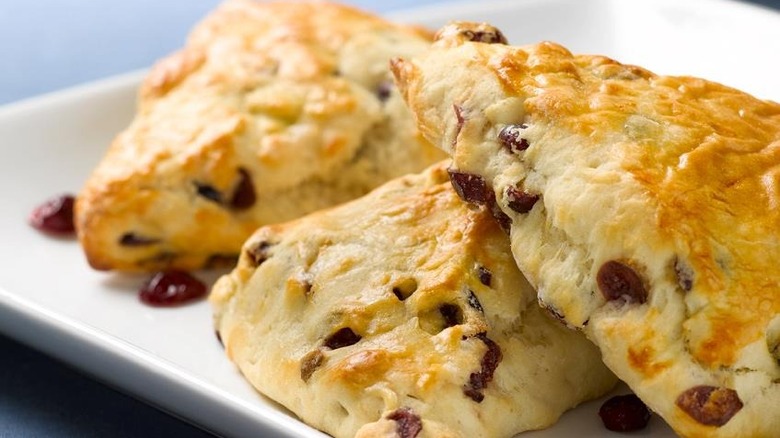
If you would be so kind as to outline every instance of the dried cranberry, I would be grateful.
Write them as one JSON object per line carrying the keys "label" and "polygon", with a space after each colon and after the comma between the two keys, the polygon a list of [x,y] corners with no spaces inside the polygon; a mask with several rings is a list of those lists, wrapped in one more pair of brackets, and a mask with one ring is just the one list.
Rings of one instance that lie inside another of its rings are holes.
{"label": "dried cranberry", "polygon": [[447,303],[440,306],[439,311],[444,320],[445,327],[450,327],[462,324],[463,322],[463,315],[461,310],[459,306],[452,304]]}
{"label": "dried cranberry", "polygon": [[131,232],[127,232],[122,235],[119,240],[119,244],[122,246],[127,246],[131,247],[140,246],[145,246],[155,244],[159,242],[159,239],[148,237]]}
{"label": "dried cranberry", "polygon": [[453,103],[453,109],[456,119],[456,124],[455,133],[452,140],[452,145],[453,149],[456,147],[458,138],[466,120],[464,113],[465,112],[462,106]]}
{"label": "dried cranberry", "polygon": [[404,295],[402,289],[398,287],[392,287],[392,292],[396,297],[399,301],[403,301],[408,297]]}
{"label": "dried cranberry", "polygon": [[624,432],[640,430],[646,427],[649,421],[651,415],[649,410],[645,404],[634,394],[627,394],[613,397],[606,401],[601,407],[598,413],[605,427],[612,431]]}
{"label": "dried cranberry", "polygon": [[479,31],[465,30],[460,33],[466,40],[476,42],[491,44],[509,44],[506,38],[500,30],[494,28],[490,28],[487,30],[477,30]]}
{"label": "dried cranberry", "polygon": [[211,254],[206,260],[203,265],[203,269],[211,269],[225,267],[232,267],[235,265],[239,255],[233,254]]}
{"label": "dried cranberry", "polygon": [[484,310],[478,298],[475,293],[471,290],[469,288],[468,292],[467,299],[469,306],[478,311],[484,314]]}
{"label": "dried cranberry", "polygon": [[303,279],[305,280],[301,280],[301,287],[304,293],[304,296],[309,297],[314,293],[313,285],[310,281]]}
{"label": "dried cranberry", "polygon": [[301,363],[301,368],[300,372],[301,378],[304,382],[308,381],[313,373],[323,364],[325,360],[325,356],[319,348],[308,353],[302,358]]}
{"label": "dried cranberry", "polygon": [[397,297],[399,301],[403,301],[407,299],[417,290],[418,286],[417,281],[413,278],[406,278],[396,283],[392,289],[393,294]]}
{"label": "dried cranberry", "polygon": [[255,203],[257,198],[251,176],[246,169],[240,168],[238,170],[239,177],[235,187],[230,198],[226,200],[221,192],[212,185],[196,181],[194,183],[198,195],[218,204],[238,210],[243,210],[252,207]]}
{"label": "dried cranberry", "polygon": [[420,417],[410,408],[406,407],[402,407],[388,414],[386,418],[396,422],[396,432],[400,438],[415,438],[419,433],[423,427]]}
{"label": "dried cranberry", "polygon": [[507,200],[507,206],[516,212],[522,214],[528,213],[533,207],[539,199],[539,195],[531,194],[510,186],[506,189],[505,193]]}
{"label": "dried cranberry", "polygon": [[694,275],[693,271],[689,266],[679,259],[675,260],[674,268],[675,272],[680,288],[687,292],[691,290],[693,285]]}
{"label": "dried cranberry", "polygon": [[710,426],[722,426],[728,422],[744,405],[734,389],[704,385],[700,385],[689,389],[680,394],[676,401],[676,405],[699,423]]}
{"label": "dried cranberry", "polygon": [[171,306],[181,304],[198,299],[206,295],[207,291],[206,285],[196,278],[187,272],[174,270],[155,273],[141,288],[139,292],[141,301],[147,304],[155,306]]}
{"label": "dried cranberry", "polygon": [[647,299],[647,292],[640,277],[633,269],[626,265],[616,261],[609,261],[603,264],[597,274],[597,284],[603,295],[608,301],[622,299],[629,303],[645,303]]}
{"label": "dried cranberry", "polygon": [[264,262],[270,257],[270,249],[273,245],[266,241],[260,241],[247,248],[247,256],[251,261],[254,266],[260,266]]}
{"label": "dried cranberry", "polygon": [[530,145],[526,138],[522,138],[522,130],[526,129],[528,125],[522,124],[517,125],[508,125],[501,129],[498,135],[499,140],[510,152],[518,153],[527,149]]}
{"label": "dried cranberry", "polygon": [[42,231],[55,234],[72,234],[75,230],[73,215],[74,205],[75,199],[73,195],[65,194],[48,200],[44,203],[35,208],[29,217],[29,223],[34,227]]}
{"label": "dried cranberry", "polygon": [[475,336],[486,344],[487,350],[482,358],[480,371],[470,374],[469,382],[464,386],[463,390],[464,394],[479,404],[484,398],[483,390],[492,379],[497,368],[503,357],[502,352],[498,344],[487,337],[486,333],[480,333]]}
{"label": "dried cranberry", "polygon": [[464,108],[460,105],[456,104],[453,104],[453,110],[456,117],[456,137],[460,132],[466,120]]}
{"label": "dried cranberry", "polygon": [[490,270],[482,266],[478,266],[478,275],[481,283],[487,286],[491,286],[492,278],[492,274]]}
{"label": "dried cranberry", "polygon": [[230,201],[230,207],[241,210],[243,209],[247,209],[253,206],[256,201],[256,195],[251,176],[247,170],[240,168],[239,171],[239,180]]}
{"label": "dried cranberry", "polygon": [[473,174],[462,172],[452,169],[448,169],[448,173],[453,187],[458,195],[465,201],[471,203],[479,205],[487,205],[491,201],[493,193],[488,187],[484,179],[480,176]]}
{"label": "dried cranberry", "polygon": [[377,98],[382,102],[387,101],[390,97],[392,93],[393,87],[393,81],[383,81],[377,86],[376,91]]}
{"label": "dried cranberry", "polygon": [[194,184],[198,195],[203,197],[213,202],[221,204],[222,202],[222,193],[214,187],[208,184],[195,181]]}
{"label": "dried cranberry", "polygon": [[499,225],[502,230],[509,236],[511,232],[512,219],[506,214],[501,210],[496,201],[493,193],[491,190],[490,194],[489,209],[491,214],[496,221]]}
{"label": "dried cranberry", "polygon": [[362,339],[360,335],[356,334],[354,331],[347,327],[340,329],[327,338],[324,343],[324,346],[331,349],[337,349],[353,345],[360,341]]}

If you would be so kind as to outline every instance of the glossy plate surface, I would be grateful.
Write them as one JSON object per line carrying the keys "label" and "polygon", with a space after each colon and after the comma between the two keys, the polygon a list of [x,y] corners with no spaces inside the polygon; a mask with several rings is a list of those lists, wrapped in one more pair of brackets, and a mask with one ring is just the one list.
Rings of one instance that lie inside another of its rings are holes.
{"label": "glossy plate surface", "polygon": [[[134,110],[135,91],[143,73],[139,72],[0,108],[0,135],[3,157],[0,161],[0,185],[3,189],[0,256],[0,331],[64,360],[105,381],[162,408],[224,436],[273,436],[310,437],[325,436],[301,423],[246,384],[224,354],[212,331],[210,310],[206,302],[173,309],[151,308],[138,302],[136,290],[145,277],[100,273],[89,269],[75,240],[46,237],[27,225],[26,217],[35,205],[58,193],[77,192],[113,137],[130,121]],[[527,0],[447,3],[394,13],[390,18],[437,27],[451,19],[489,21],[503,30],[513,45],[552,39],[576,52],[599,53],[661,73],[701,76],[745,90],[763,98],[780,100],[780,83],[777,78],[780,48],[780,13],[723,0],[664,1],[634,0]],[[581,436],[592,437],[623,436],[606,432],[596,414],[601,402],[595,401],[567,413],[553,428],[524,435],[531,437]],[[671,430],[656,417],[640,436],[673,437]]]}

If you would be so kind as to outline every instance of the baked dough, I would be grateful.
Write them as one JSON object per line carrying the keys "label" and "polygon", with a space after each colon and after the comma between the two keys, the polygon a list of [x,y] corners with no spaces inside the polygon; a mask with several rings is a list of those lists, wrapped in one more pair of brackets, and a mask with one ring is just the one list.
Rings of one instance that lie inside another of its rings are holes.
{"label": "baked dough", "polygon": [[395,176],[418,171],[445,157],[440,151],[422,141],[387,69],[391,56],[410,55],[428,47],[431,35],[423,30],[393,24],[347,7],[325,2],[268,2],[234,0],[224,3],[193,30],[185,47],[156,65],[142,84],[136,118],[115,140],[77,198],[75,223],[89,263],[95,268],[142,272],[166,268],[191,269],[234,262],[242,244],[260,225],[282,221],[359,196]]}
{"label": "baked dough", "polygon": [[455,183],[465,198],[494,210],[497,219],[511,230],[512,249],[518,266],[538,290],[540,303],[552,314],[584,332],[600,347],[606,364],[683,437],[777,437],[780,432],[780,222],[780,105],[699,78],[662,76],[600,56],[576,55],[550,41],[521,47],[473,42],[476,34],[499,33],[485,24],[453,23],[441,31],[433,49],[418,58],[394,61],[394,72],[424,135],[453,156]]}
{"label": "baked dough", "polygon": [[450,187],[445,164],[437,165],[418,175],[402,177],[353,202],[288,223],[263,227],[246,242],[236,270],[218,280],[211,294],[216,326],[228,355],[257,390],[287,407],[310,425],[338,437],[510,437],[518,432],[550,426],[564,411],[585,400],[599,396],[613,386],[615,379],[602,363],[597,349],[583,336],[552,319],[536,305],[536,294],[514,265],[507,237],[490,216],[463,203]]}

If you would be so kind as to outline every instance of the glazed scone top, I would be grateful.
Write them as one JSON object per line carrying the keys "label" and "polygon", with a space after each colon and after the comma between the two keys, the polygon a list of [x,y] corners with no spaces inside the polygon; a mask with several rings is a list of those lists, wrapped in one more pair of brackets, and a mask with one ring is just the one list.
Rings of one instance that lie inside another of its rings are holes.
{"label": "glazed scone top", "polygon": [[[674,251],[695,275],[689,297],[692,307],[700,301],[693,297],[704,294],[709,305],[693,318],[711,326],[708,337],[698,342],[697,355],[707,363],[729,365],[734,362],[734,347],[751,343],[764,331],[770,316],[780,313],[780,299],[775,282],[767,281],[767,273],[777,272],[776,261],[780,254],[780,105],[758,99],[722,85],[697,78],[657,76],[639,67],[621,64],[602,56],[574,55],[553,42],[518,48],[492,44],[466,44],[454,51],[433,52],[431,56],[461,56],[493,73],[508,95],[517,96],[518,102],[502,101],[503,108],[491,108],[485,112],[499,123],[550,123],[581,143],[569,147],[591,148],[600,155],[589,158],[595,166],[621,166],[639,183],[653,203],[646,217],[635,219],[654,223],[660,234],[645,245],[657,246],[675,245]],[[435,144],[450,145],[454,132],[455,115],[446,121],[418,109],[419,123]],[[745,298],[766,312],[758,317],[744,313]],[[533,137],[546,135],[540,128],[525,135],[533,147]],[[401,75],[415,74],[411,63],[398,70]],[[466,122],[458,136],[479,135],[468,131]],[[523,159],[535,160],[534,150],[529,148]],[[436,86],[428,83],[412,83],[414,87]],[[453,153],[467,153],[467,148],[455,148]],[[457,96],[451,96],[450,105],[457,105]],[[450,40],[440,40],[436,45],[448,44]]]}
{"label": "glazed scone top", "polygon": [[[695,382],[720,387],[739,386],[740,397],[777,404],[780,381],[780,272],[775,262],[780,256],[780,192],[780,105],[701,78],[663,76],[601,56],[573,55],[562,46],[548,42],[519,47],[504,45],[497,30],[468,23],[455,23],[442,30],[432,50],[417,58],[395,60],[392,69],[425,137],[450,153],[458,170],[479,175],[494,192],[497,204],[511,223],[513,247],[518,264],[539,291],[541,302],[570,325],[582,328],[601,345],[607,363],[634,388],[644,385],[682,391]],[[637,275],[618,279],[639,296],[608,301],[599,282],[600,270],[613,260]],[[640,395],[674,424],[679,411],[660,409],[669,396],[657,390]],[[539,198],[527,213],[511,206],[518,196]],[[676,426],[678,433],[697,435],[696,425],[688,430],[688,417]],[[515,142],[499,139],[503,129],[513,125]],[[494,32],[493,44],[484,44],[488,32]],[[756,427],[756,417],[742,423]]]}
{"label": "glazed scone top", "polygon": [[87,182],[77,202],[77,229],[91,265],[98,269],[149,270],[171,267],[191,270],[238,253],[242,242],[260,225],[282,221],[359,196],[392,177],[419,170],[443,157],[421,138],[389,75],[388,62],[392,56],[415,53],[429,47],[430,35],[419,29],[395,24],[345,6],[324,2],[265,2],[249,0],[227,0],[195,27],[183,49],[156,64],[141,86],[136,118],[116,139]]}
{"label": "glazed scone top", "polygon": [[[506,235],[489,215],[462,202],[450,186],[445,162],[421,172],[394,179],[361,198],[290,222],[262,227],[246,242],[237,268],[217,282],[210,297],[216,326],[228,355],[257,389],[294,412],[307,423],[336,437],[499,438],[552,425],[563,411],[609,390],[616,380],[601,362],[599,352],[582,334],[569,330],[538,307],[534,291],[515,266]],[[401,433],[405,418],[422,428],[415,432]]]}
{"label": "glazed scone top", "polygon": [[[144,139],[126,150],[129,164],[141,157],[157,160],[178,151],[178,142],[190,142],[196,150],[202,143],[212,143],[213,154],[223,155],[219,142],[223,136],[239,134],[255,137],[257,145],[250,150],[258,160],[265,190],[274,191],[294,186],[313,177],[326,177],[337,166],[353,157],[368,129],[383,117],[379,101],[373,97],[387,81],[386,63],[391,53],[413,53],[427,47],[429,36],[424,30],[399,26],[348,7],[321,2],[300,2],[293,7],[285,2],[261,2],[253,0],[228,0],[194,29],[185,48],[156,65],[142,85],[138,114],[151,116],[137,137],[165,134],[155,142]],[[213,183],[218,187],[229,187],[236,178],[229,163],[214,164],[224,169]],[[194,123],[202,123],[195,115],[215,105],[220,107],[211,120],[198,129],[180,123],[189,118]],[[191,113],[173,114],[182,105],[191,106]],[[289,146],[306,142],[320,145],[303,149]]]}

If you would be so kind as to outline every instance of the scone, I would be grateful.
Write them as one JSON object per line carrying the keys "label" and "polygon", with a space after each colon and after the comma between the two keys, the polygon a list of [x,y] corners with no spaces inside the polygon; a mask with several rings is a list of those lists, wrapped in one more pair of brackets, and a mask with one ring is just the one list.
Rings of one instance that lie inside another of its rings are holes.
{"label": "scone", "polygon": [[585,337],[552,319],[536,305],[535,292],[521,275],[512,258],[507,237],[490,216],[462,202],[450,185],[445,164],[438,164],[421,173],[394,180],[358,200],[284,224],[262,227],[245,244],[236,270],[217,281],[211,295],[217,329],[227,353],[247,379],[262,393],[287,407],[307,423],[337,437],[509,437],[521,431],[548,427],[566,410],[611,388],[616,380],[601,362],[599,352]]}
{"label": "scone", "polygon": [[691,77],[665,77],[600,56],[574,55],[561,46],[547,42],[521,47],[510,47],[498,30],[484,24],[454,23],[442,29],[431,51],[413,60],[395,60],[394,72],[424,134],[453,156],[452,181],[463,197],[491,211],[510,232],[515,262],[538,290],[540,304],[556,317],[581,330],[599,346],[608,366],[683,437],[780,437],[780,269],[775,261],[780,260],[780,106],[722,85]]}
{"label": "scone", "polygon": [[193,269],[235,260],[243,242],[261,225],[283,221],[360,196],[393,177],[421,170],[446,156],[423,141],[393,83],[387,66],[392,56],[413,54],[428,47],[431,35],[419,29],[400,26],[344,6],[323,2],[264,2],[248,0],[231,0],[223,4],[193,30],[185,47],[156,65],[142,84],[135,120],[117,137],[77,198],[75,222],[89,263],[96,269],[146,271],[167,268]]}

